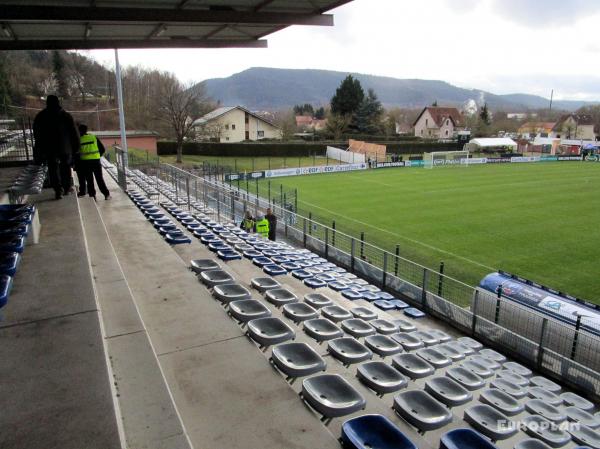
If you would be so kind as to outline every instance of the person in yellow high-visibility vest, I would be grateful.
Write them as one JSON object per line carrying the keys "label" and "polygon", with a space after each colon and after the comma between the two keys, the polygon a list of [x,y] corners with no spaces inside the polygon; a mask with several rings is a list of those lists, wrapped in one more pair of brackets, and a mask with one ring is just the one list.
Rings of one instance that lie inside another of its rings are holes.
{"label": "person in yellow high-visibility vest", "polygon": [[104,181],[102,173],[102,167],[100,161],[100,157],[105,153],[105,149],[102,143],[96,136],[87,133],[87,126],[81,123],[79,126],[80,139],[79,164],[83,172],[85,177],[89,196],[95,199],[96,191],[94,185],[94,178],[106,200],[110,199],[110,193]]}
{"label": "person in yellow high-visibility vest", "polygon": [[256,216],[255,227],[255,229],[256,233],[257,233],[266,239],[268,238],[269,234],[269,222],[262,213]]}

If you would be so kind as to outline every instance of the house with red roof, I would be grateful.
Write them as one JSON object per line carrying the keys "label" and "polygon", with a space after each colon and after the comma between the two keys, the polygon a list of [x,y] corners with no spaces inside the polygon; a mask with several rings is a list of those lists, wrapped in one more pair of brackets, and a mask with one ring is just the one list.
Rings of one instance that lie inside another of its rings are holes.
{"label": "house with red roof", "polygon": [[449,139],[453,137],[455,132],[464,129],[462,116],[457,108],[449,107],[425,107],[419,115],[414,123],[414,128],[415,136],[424,138],[439,139]]}

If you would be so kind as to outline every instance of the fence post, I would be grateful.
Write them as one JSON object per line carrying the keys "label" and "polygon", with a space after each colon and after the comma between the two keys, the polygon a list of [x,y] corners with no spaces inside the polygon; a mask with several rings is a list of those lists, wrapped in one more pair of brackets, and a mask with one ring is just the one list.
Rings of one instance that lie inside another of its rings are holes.
{"label": "fence post", "polygon": [[352,236],[351,241],[351,272],[354,273],[355,257],[355,240]]}
{"label": "fence post", "polygon": [[311,234],[312,236],[312,212],[309,212],[309,218],[308,216],[310,223],[310,225],[308,231],[310,236]]}
{"label": "fence post", "polygon": [[295,201],[294,212],[296,212],[297,214],[298,208],[298,192],[296,187],[295,189]]}
{"label": "fence post", "polygon": [[332,222],[332,246],[335,247],[336,228],[336,223],[334,219]]}
{"label": "fence post", "polygon": [[364,259],[364,243],[365,237],[364,232],[361,232],[360,237],[360,256],[361,260]]}
{"label": "fence post", "polygon": [[498,287],[496,305],[495,313],[495,317],[494,321],[496,325],[499,321],[499,317],[501,305],[502,289],[501,285]]}
{"label": "fence post", "polygon": [[329,228],[325,227],[325,239],[324,237],[325,245],[325,259],[328,259],[328,253],[329,243],[328,232]]}
{"label": "fence post", "polygon": [[268,184],[268,201],[270,205],[271,203],[271,182],[269,179]]}
{"label": "fence post", "polygon": [[444,263],[442,260],[440,263],[438,281],[438,289],[437,293],[440,297],[442,296],[443,280],[444,267]]}
{"label": "fence post", "polygon": [[473,304],[472,307],[472,336],[475,336],[476,334],[477,317],[479,298],[479,292],[478,290],[474,290]]}
{"label": "fence post", "polygon": [[255,160],[253,156],[252,161],[252,172],[256,171],[255,170]]}
{"label": "fence post", "polygon": [[257,201],[258,203],[259,191],[258,180],[259,179],[255,178],[256,188],[256,195]]}
{"label": "fence post", "polygon": [[217,210],[217,214],[218,220],[216,221],[220,221],[221,220],[220,209],[220,192],[217,188],[216,190],[216,194]]}
{"label": "fence post", "polygon": [[581,326],[581,320],[583,315],[579,314],[578,313],[575,329],[575,333],[573,339],[571,354],[570,359],[573,360],[575,359],[579,335],[580,328]]}
{"label": "fence post", "polygon": [[398,276],[399,266],[399,260],[400,246],[397,244],[396,246],[395,253],[394,272],[396,277]]}
{"label": "fence post", "polygon": [[304,216],[303,221],[303,244],[306,249],[307,237],[306,233],[307,227],[306,218]]}
{"label": "fence post", "polygon": [[190,180],[188,175],[186,178],[186,189],[187,199],[188,211],[191,211],[190,189]]}
{"label": "fence post", "polygon": [[233,192],[230,192],[231,202],[231,218],[235,223],[235,200]]}
{"label": "fence post", "polygon": [[388,262],[387,253],[385,250],[383,253],[383,265],[382,282],[382,286],[385,290],[387,278],[387,268]]}
{"label": "fence post", "polygon": [[280,184],[280,199],[281,207],[285,209],[284,195],[283,190],[283,186],[284,185]]}
{"label": "fence post", "polygon": [[544,343],[547,326],[548,322],[548,318],[544,318],[542,324],[539,343],[538,345],[537,364],[537,370],[541,370],[543,362],[544,348]]}
{"label": "fence post", "polygon": [[425,311],[427,308],[427,289],[426,289],[428,281],[429,275],[428,269],[424,267],[423,271],[422,288],[422,307]]}

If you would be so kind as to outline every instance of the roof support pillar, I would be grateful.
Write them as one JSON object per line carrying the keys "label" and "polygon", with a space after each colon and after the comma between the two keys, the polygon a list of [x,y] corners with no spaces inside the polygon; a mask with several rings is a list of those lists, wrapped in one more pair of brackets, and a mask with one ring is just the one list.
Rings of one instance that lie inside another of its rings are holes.
{"label": "roof support pillar", "polygon": [[120,155],[117,154],[119,177],[119,183],[122,189],[126,191],[127,187],[126,173],[128,166],[128,150],[126,136],[125,118],[124,114],[123,95],[121,71],[118,54],[118,49],[115,48],[115,64],[116,82],[120,130],[121,138],[121,150]]}

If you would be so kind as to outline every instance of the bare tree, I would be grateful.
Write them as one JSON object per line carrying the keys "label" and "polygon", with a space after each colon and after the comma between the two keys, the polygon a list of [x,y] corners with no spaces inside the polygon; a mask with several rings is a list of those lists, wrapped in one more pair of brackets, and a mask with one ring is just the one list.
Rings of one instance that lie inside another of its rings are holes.
{"label": "bare tree", "polygon": [[343,134],[348,128],[351,122],[352,118],[350,115],[343,115],[331,113],[328,118],[327,127],[327,131],[333,134],[334,140],[340,140]]}

